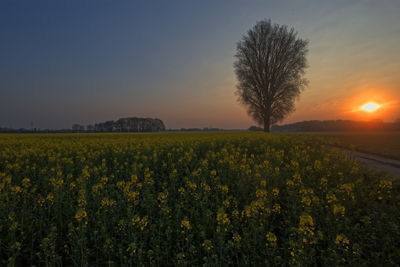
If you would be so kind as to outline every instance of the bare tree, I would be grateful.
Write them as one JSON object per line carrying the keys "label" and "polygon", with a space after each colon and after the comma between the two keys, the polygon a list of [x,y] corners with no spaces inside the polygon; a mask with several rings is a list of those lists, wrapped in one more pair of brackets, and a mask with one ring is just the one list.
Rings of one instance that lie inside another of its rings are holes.
{"label": "bare tree", "polygon": [[283,120],[290,112],[294,111],[294,101],[307,84],[307,80],[303,78],[304,72],[307,65],[306,55],[308,51],[308,41],[298,38],[296,30],[283,25],[272,24],[270,20],[264,20],[259,22],[252,28],[243,37],[237,44],[236,60],[234,64],[235,72],[238,80],[237,93],[240,102],[248,107],[248,114],[258,123],[264,126],[264,131],[269,133],[271,125]]}

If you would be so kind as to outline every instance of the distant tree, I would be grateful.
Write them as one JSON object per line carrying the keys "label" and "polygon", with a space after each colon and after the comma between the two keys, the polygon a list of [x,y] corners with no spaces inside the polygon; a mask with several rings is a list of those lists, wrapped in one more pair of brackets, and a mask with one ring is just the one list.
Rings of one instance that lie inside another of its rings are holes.
{"label": "distant tree", "polygon": [[255,126],[250,126],[248,129],[248,131],[262,131],[263,129],[261,127]]}
{"label": "distant tree", "polygon": [[243,37],[237,44],[236,60],[234,64],[235,72],[238,80],[237,93],[240,102],[248,107],[248,114],[258,123],[264,126],[264,131],[269,133],[271,125],[281,121],[291,112],[294,111],[294,101],[307,84],[307,80],[303,78],[307,62],[306,58],[308,42],[299,38],[294,29],[283,25],[272,24],[270,20],[264,20],[259,22],[252,28]]}
{"label": "distant tree", "polygon": [[95,128],[93,125],[87,125],[86,127],[86,131],[89,132],[94,132]]}
{"label": "distant tree", "polygon": [[101,123],[96,123],[93,128],[97,132],[152,132],[165,131],[165,126],[162,120],[158,119],[146,118],[139,118],[133,117],[131,118],[121,118],[116,121],[108,121]]}
{"label": "distant tree", "polygon": [[75,132],[84,132],[84,126],[82,125],[77,124],[73,124],[72,127],[72,131]]}

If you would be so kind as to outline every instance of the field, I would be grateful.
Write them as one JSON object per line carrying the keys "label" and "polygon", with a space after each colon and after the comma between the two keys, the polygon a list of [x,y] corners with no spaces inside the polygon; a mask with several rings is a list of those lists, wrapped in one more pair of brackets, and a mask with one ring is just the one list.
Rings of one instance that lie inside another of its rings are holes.
{"label": "field", "polygon": [[183,265],[200,265],[211,266],[244,265],[393,266],[400,261],[400,192],[398,183],[381,177],[374,177],[338,151],[324,149],[322,140],[314,136],[284,135],[257,133],[204,133],[163,134],[82,134],[60,135],[0,135],[0,264],[13,266],[38,265],[112,266]]}
{"label": "field", "polygon": [[395,159],[400,159],[400,132],[369,132],[359,133],[331,133],[323,134],[324,137],[332,138],[333,142],[337,145],[348,148],[357,150],[357,151],[370,153],[379,155]]}

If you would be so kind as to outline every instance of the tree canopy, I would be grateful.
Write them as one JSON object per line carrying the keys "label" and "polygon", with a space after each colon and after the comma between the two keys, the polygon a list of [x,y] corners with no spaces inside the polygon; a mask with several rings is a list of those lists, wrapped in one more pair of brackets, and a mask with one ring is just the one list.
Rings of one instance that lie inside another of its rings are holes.
{"label": "tree canopy", "polygon": [[235,72],[238,80],[237,89],[237,94],[240,102],[248,107],[248,114],[258,123],[264,126],[264,131],[269,132],[271,125],[283,120],[290,113],[295,109],[294,102],[306,85],[308,81],[303,77],[307,63],[306,55],[308,51],[308,42],[298,37],[295,30],[284,25],[272,24],[270,20],[264,20],[259,22],[245,34],[237,44],[236,59],[234,66]]}

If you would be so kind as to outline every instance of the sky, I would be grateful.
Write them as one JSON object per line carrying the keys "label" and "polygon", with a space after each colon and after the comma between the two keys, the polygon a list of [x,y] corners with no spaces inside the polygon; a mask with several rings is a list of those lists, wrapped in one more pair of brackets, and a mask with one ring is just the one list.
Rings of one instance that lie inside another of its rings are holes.
{"label": "sky", "polygon": [[[400,1],[396,0],[303,0],[218,0],[143,1],[113,0],[1,0],[0,5],[0,127],[30,128],[31,121],[36,128],[70,128],[74,122],[85,125],[126,117],[155,117],[163,120],[167,128],[214,127],[230,129],[243,129],[255,124],[247,114],[245,107],[238,103],[235,93],[237,81],[233,69],[236,44],[256,22],[265,19],[295,28],[300,38],[309,40],[308,66],[305,76],[310,82],[296,102],[296,110],[281,123],[289,123],[306,120],[345,119],[362,120],[379,119],[390,122],[400,117]],[[359,107],[370,100],[382,105],[378,111],[371,113],[360,111]]]}

